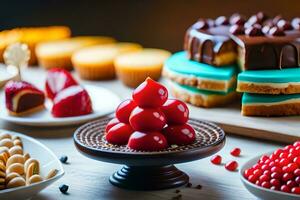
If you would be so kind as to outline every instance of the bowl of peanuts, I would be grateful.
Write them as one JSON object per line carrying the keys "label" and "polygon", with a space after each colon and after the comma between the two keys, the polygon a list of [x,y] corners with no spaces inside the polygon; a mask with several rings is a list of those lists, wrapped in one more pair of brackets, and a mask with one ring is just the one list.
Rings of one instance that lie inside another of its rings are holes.
{"label": "bowl of peanuts", "polygon": [[0,129],[0,200],[13,199],[15,200],[20,199],[27,199],[33,196],[60,178],[65,174],[61,163],[52,151],[38,141],[32,138],[22,134],[6,130]]}

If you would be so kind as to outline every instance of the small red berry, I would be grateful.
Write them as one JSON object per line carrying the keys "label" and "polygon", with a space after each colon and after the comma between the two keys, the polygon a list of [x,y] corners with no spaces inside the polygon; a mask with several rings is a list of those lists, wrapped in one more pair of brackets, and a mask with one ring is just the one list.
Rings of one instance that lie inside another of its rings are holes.
{"label": "small red berry", "polygon": [[273,186],[272,185],[270,189],[273,190],[279,190],[279,187]]}
{"label": "small red berry", "polygon": [[253,174],[257,176],[261,176],[263,173],[264,172],[260,169],[255,169],[257,170],[254,170]]}
{"label": "small red berry", "polygon": [[282,180],[286,182],[289,180],[290,180],[295,176],[291,173],[284,173],[282,177]]}
{"label": "small red berry", "polygon": [[300,141],[295,141],[297,142],[294,142],[293,146],[297,147],[300,146]]}
{"label": "small red berry", "polygon": [[251,175],[252,175],[254,171],[251,167],[250,169],[246,169],[244,173],[244,177],[247,178]]}
{"label": "small red berry", "polygon": [[238,163],[235,161],[231,161],[227,163],[226,162],[225,168],[230,171],[235,171],[237,168],[238,167]]}
{"label": "small red berry", "polygon": [[[220,155],[216,155],[212,157],[210,161],[212,161],[210,162],[216,165],[220,165],[222,161],[222,157]],[[246,169],[245,173],[247,171]]]}
{"label": "small red berry", "polygon": [[283,170],[279,167],[275,166],[271,168],[271,172],[276,172],[281,173],[282,171]]}
{"label": "small red berry", "polygon": [[271,178],[277,179],[281,179],[282,175],[281,174],[277,172],[273,172],[271,175]]}
{"label": "small red berry", "polygon": [[235,148],[231,150],[230,154],[233,156],[238,157],[240,155],[241,151],[241,149],[239,148]]}
{"label": "small red berry", "polygon": [[296,178],[294,179],[297,184],[300,184],[300,176],[296,176],[298,177],[294,177]]}
{"label": "small red berry", "polygon": [[261,186],[265,188],[270,188],[271,186],[270,182],[266,181],[262,182]]}
{"label": "small red berry", "polygon": [[266,175],[261,175],[259,178],[260,181],[263,182],[271,180],[270,179],[270,177]]}
{"label": "small red berry", "polygon": [[296,194],[300,194],[300,187],[293,187],[291,191],[292,193]]}
{"label": "small red berry", "polygon": [[300,167],[300,156],[296,157],[293,159],[293,162],[299,165]]}
{"label": "small red berry", "polygon": [[300,169],[299,168],[297,169],[293,172],[295,176],[300,176]]}
{"label": "small red berry", "polygon": [[274,186],[279,187],[281,185],[279,179],[271,179],[270,182],[271,185]]}
{"label": "small red berry", "polygon": [[280,191],[290,193],[291,191],[291,190],[287,185],[283,185],[280,187]]}
{"label": "small red berry", "polygon": [[251,174],[248,178],[248,182],[249,180],[250,182],[255,183],[257,181],[258,177],[258,176],[252,174],[252,176]]}
{"label": "small red berry", "polygon": [[291,180],[290,180],[286,182],[286,185],[291,188],[292,188],[298,185],[297,184],[295,181]]}

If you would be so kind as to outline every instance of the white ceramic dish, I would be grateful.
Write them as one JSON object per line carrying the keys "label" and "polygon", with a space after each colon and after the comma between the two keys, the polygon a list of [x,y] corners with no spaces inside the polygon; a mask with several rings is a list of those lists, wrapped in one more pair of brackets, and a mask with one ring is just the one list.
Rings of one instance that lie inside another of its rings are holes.
{"label": "white ceramic dish", "polygon": [[32,138],[19,133],[14,132],[1,129],[0,128],[0,132],[4,131],[10,134],[19,136],[22,140],[24,148],[24,152],[28,152],[32,158],[39,160],[41,169],[41,176],[44,177],[48,174],[51,169],[57,169],[58,171],[57,175],[52,178],[48,180],[45,180],[41,182],[26,186],[15,188],[10,189],[0,190],[0,200],[10,200],[27,199],[33,196],[54,182],[60,178],[64,175],[64,171],[61,163],[53,152],[47,147],[36,140]]}
{"label": "white ceramic dish", "polygon": [[[244,178],[243,173],[244,171],[252,166],[257,163],[257,162],[262,155],[255,157],[246,162],[241,168],[239,172],[240,174],[241,181],[242,181],[247,190],[260,199],[269,200],[300,200],[300,195],[293,194],[287,193],[282,192],[268,189],[261,187],[258,186],[250,182],[246,179]],[[273,152],[268,152],[270,153],[263,154],[265,155],[269,155]]]}
{"label": "white ceramic dish", "polygon": [[52,105],[51,101],[49,100],[46,101],[46,109],[42,111],[30,115],[19,117],[9,115],[5,107],[4,93],[1,94],[0,99],[0,118],[6,121],[18,124],[32,126],[63,126],[81,124],[94,119],[104,116],[113,112],[120,102],[119,97],[110,91],[101,87],[88,85],[83,86],[88,92],[91,98],[94,112],[90,114],[76,117],[54,118],[50,113]]}

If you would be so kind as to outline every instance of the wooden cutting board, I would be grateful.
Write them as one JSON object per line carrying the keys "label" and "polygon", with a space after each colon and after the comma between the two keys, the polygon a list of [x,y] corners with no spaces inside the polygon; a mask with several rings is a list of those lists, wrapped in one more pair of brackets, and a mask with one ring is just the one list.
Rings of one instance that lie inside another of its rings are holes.
{"label": "wooden cutting board", "polygon": [[220,108],[213,108],[207,109],[190,106],[191,117],[211,121],[216,123],[222,127],[227,133],[231,133],[244,136],[257,138],[275,141],[289,143],[300,139],[300,116],[286,117],[246,117],[241,115],[240,110],[240,105],[236,104],[231,106]]}

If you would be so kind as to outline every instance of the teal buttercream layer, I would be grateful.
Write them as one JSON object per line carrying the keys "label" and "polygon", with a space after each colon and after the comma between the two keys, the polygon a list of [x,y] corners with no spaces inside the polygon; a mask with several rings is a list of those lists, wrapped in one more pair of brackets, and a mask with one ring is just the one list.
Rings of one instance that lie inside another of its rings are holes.
{"label": "teal buttercream layer", "polygon": [[186,52],[180,52],[173,54],[165,63],[164,67],[171,71],[181,74],[186,75],[194,75],[194,76],[203,78],[221,80],[230,80],[236,74],[237,68],[235,65],[216,67],[206,64],[190,60],[187,57]]}
{"label": "teal buttercream layer", "polygon": [[293,99],[299,99],[300,102],[300,94],[292,94],[276,95],[258,94],[256,94],[244,93],[242,98],[242,102],[243,104],[256,103],[273,103],[285,101]]}
{"label": "teal buttercream layer", "polygon": [[299,67],[297,68],[291,68],[285,69],[279,70],[281,69],[275,70],[255,70],[245,71],[241,72],[238,76],[238,81],[256,82],[265,83],[281,83],[296,82],[300,82],[300,69]]}
{"label": "teal buttercream layer", "polygon": [[230,93],[235,91],[235,87],[229,88],[230,89],[226,92],[216,91],[211,91],[199,89],[195,87],[179,84],[172,81],[172,85],[173,84],[176,86],[181,88],[182,89],[196,93],[202,94],[205,95],[226,95]]}

